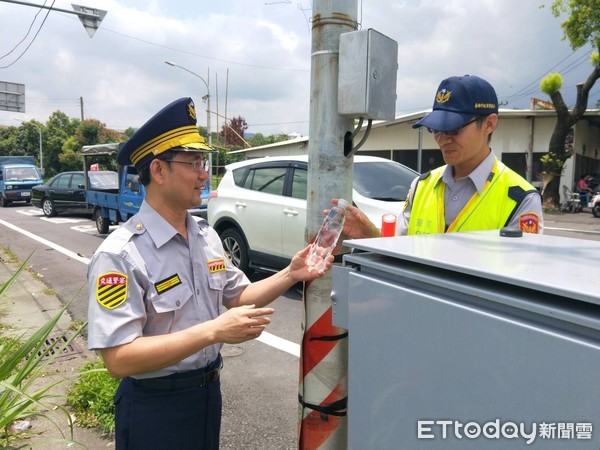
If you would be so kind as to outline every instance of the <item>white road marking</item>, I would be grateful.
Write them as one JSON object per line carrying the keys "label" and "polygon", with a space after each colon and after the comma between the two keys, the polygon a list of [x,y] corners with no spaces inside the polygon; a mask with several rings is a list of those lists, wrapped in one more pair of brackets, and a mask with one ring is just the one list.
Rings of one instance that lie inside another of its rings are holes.
{"label": "white road marking", "polygon": [[91,221],[89,219],[81,218],[76,218],[58,217],[54,217],[50,218],[46,217],[41,217],[41,220],[56,224],[63,224],[76,223],[87,222]]}
{"label": "white road marking", "polygon": [[[59,245],[40,237],[0,219],[0,224],[5,226],[11,229],[47,246],[69,257],[85,264],[89,264],[90,260],[87,258],[82,257],[71,251]],[[300,345],[276,336],[267,332],[263,332],[256,340],[297,357],[300,357]]]}
{"label": "white road marking", "polygon": [[29,216],[43,216],[43,212],[41,211],[42,210],[29,208],[30,209],[24,209],[16,210],[17,213],[23,214]]}
{"label": "white road marking", "polygon": [[84,233],[96,235],[98,234],[97,228],[96,226],[92,224],[93,225],[80,225],[72,227],[70,227],[72,230]]}
{"label": "white road marking", "polygon": [[50,241],[35,235],[25,230],[15,226],[1,219],[0,220],[0,224],[12,229],[30,238],[64,254],[69,257],[85,264],[89,264],[90,259],[82,257],[75,253]]}
{"label": "white road marking", "polygon": [[300,345],[276,336],[265,331],[256,339],[256,340],[297,357],[300,357]]}

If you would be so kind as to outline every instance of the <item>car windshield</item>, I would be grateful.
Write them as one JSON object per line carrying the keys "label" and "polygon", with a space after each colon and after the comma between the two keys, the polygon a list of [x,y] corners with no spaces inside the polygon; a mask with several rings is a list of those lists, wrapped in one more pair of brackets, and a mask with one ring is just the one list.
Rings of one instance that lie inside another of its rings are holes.
{"label": "car windshield", "polygon": [[118,189],[118,173],[109,171],[103,172],[99,172],[91,171],[87,174],[89,174],[90,184],[92,188],[101,189]]}
{"label": "car windshield", "polygon": [[384,161],[380,162],[355,162],[354,167],[354,189],[360,194],[371,199],[385,201],[404,201],[406,199],[411,182],[416,178],[418,174],[399,164],[389,161]]}
{"label": "car windshield", "polygon": [[7,168],[6,175],[7,181],[32,181],[40,179],[39,175],[35,168],[31,167],[18,167],[16,168]]}

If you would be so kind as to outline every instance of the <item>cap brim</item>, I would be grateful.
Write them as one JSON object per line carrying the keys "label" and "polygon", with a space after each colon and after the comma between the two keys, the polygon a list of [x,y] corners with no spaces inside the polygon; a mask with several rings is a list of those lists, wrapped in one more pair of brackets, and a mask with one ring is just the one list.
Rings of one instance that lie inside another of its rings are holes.
{"label": "cap brim", "polygon": [[457,129],[473,119],[474,115],[472,114],[465,114],[442,110],[434,110],[416,123],[411,127],[416,128],[423,126],[442,132]]}
{"label": "cap brim", "polygon": [[211,153],[217,153],[218,151],[208,146],[207,144],[199,142],[191,142],[193,143],[188,143],[182,146],[171,149],[171,150],[180,151],[194,152]]}

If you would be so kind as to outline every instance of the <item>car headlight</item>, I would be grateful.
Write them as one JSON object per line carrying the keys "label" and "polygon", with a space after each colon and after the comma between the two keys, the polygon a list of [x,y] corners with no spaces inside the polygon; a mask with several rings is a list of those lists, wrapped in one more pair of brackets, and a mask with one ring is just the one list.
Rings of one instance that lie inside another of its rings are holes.
{"label": "car headlight", "polygon": [[10,190],[14,188],[15,187],[11,185],[7,185],[6,188],[8,190]]}

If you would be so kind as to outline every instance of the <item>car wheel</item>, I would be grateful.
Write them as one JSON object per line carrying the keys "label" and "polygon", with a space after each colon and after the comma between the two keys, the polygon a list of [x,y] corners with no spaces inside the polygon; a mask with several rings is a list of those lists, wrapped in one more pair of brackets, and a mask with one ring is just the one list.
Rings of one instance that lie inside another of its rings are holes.
{"label": "car wheel", "polygon": [[50,217],[56,216],[56,212],[54,204],[52,200],[48,198],[44,198],[42,202],[42,209],[45,216]]}
{"label": "car wheel", "polygon": [[220,236],[226,255],[232,263],[235,266],[247,274],[251,272],[249,265],[249,261],[248,248],[242,235],[236,229],[230,228],[223,231]]}
{"label": "car wheel", "polygon": [[593,216],[597,218],[600,217],[600,204],[595,204],[592,209],[592,212]]}
{"label": "car wheel", "polygon": [[100,234],[107,234],[109,230],[109,220],[103,217],[100,209],[97,209],[94,214],[94,219],[96,224],[97,230]]}
{"label": "car wheel", "polygon": [[1,195],[0,194],[2,207],[7,207],[10,202],[3,196]]}

